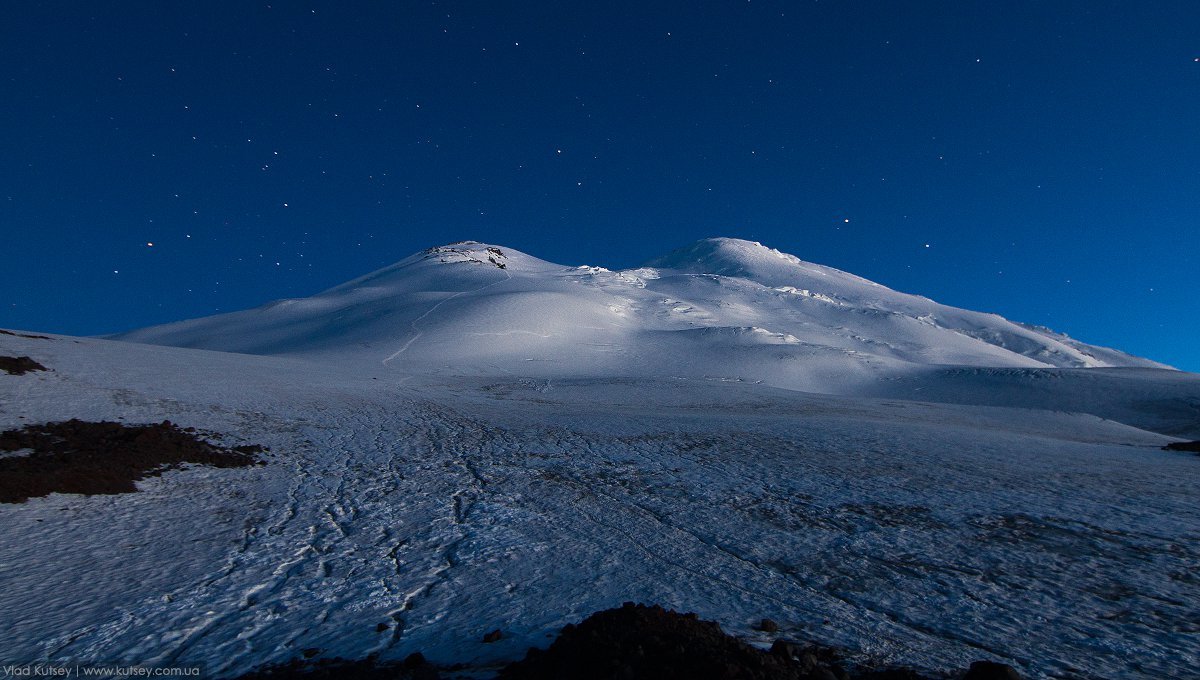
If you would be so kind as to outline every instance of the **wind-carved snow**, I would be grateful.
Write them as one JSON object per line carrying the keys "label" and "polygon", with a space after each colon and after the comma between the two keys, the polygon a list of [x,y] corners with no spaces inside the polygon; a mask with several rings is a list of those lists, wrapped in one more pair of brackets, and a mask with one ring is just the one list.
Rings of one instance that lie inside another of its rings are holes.
{"label": "wind-carved snow", "polygon": [[815,293],[806,289],[798,289],[792,286],[781,286],[774,289],[780,292],[817,300],[835,305],[842,304],[830,297],[819,293]]}
{"label": "wind-carved snow", "polygon": [[[265,445],[273,452],[265,467],[228,470],[184,469],[144,482],[139,493],[100,497],[57,495],[0,507],[0,611],[13,613],[0,630],[0,656],[15,663],[203,665],[220,676],[319,650],[326,657],[401,659],[414,652],[481,672],[517,658],[571,621],[631,599],[694,611],[759,645],[772,641],[751,626],[765,616],[781,623],[783,635],[845,647],[856,658],[934,669],[961,668],[980,657],[1004,660],[1032,676],[1166,677],[1197,666],[1200,589],[1200,466],[1192,456],[1157,449],[1175,438],[1200,438],[1200,377],[989,315],[947,307],[746,242],[713,238],[628,272],[561,267],[501,246],[468,242],[437,248],[306,299],[130,333],[128,338],[225,352],[64,337],[39,340],[0,334],[0,354],[34,357],[54,372],[0,377],[0,428],[73,418],[179,423]],[[486,646],[479,637],[498,627],[505,636]]]}

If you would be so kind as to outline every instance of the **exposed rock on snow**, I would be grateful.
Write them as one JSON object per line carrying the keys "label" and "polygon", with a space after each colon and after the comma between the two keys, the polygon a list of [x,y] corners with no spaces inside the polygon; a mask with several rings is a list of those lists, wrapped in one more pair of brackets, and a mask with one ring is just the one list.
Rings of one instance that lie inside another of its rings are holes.
{"label": "exposed rock on snow", "polygon": [[87,422],[74,419],[64,422],[30,425],[0,433],[0,451],[31,451],[28,455],[0,458],[0,503],[20,503],[32,498],[57,493],[93,495],[136,492],[136,482],[186,464],[196,464],[223,468],[252,466],[258,463],[255,454],[262,453],[262,447],[253,445],[224,448],[213,445],[197,436],[193,427],[186,431],[167,421],[149,425],[127,425],[116,422]]}
{"label": "exposed rock on snow", "polygon": [[659,678],[663,680],[806,680],[811,675],[790,657],[757,649],[725,633],[717,623],[701,620],[694,614],[681,614],[658,607],[627,603],[622,607],[593,614],[577,625],[566,625],[548,650],[532,649],[522,661],[506,667],[500,674],[499,680],[557,680],[561,678],[577,678],[581,680],[602,680],[610,678]]}
{"label": "exposed rock on snow", "polygon": [[31,357],[25,356],[16,357],[0,356],[0,370],[10,375],[23,375],[30,372],[37,371],[45,371],[49,369],[35,361]]}

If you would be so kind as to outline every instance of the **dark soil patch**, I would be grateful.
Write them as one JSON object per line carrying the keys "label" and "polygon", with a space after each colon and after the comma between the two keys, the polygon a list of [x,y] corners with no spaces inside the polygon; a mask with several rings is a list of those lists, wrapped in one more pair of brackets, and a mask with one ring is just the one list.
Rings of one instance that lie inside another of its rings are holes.
{"label": "dark soil patch", "polygon": [[37,335],[22,334],[0,329],[0,334],[23,338],[32,339],[51,339],[47,336]]}
{"label": "dark soil patch", "polygon": [[21,375],[33,371],[45,371],[49,369],[27,356],[16,357],[0,356],[0,369],[11,375]]}
{"label": "dark soil patch", "polygon": [[979,661],[973,663],[962,680],[1021,680],[1020,675],[1012,668],[1006,665],[994,662],[986,661]]}
{"label": "dark soil patch", "polygon": [[531,649],[523,660],[509,665],[500,673],[501,680],[556,680],[562,678],[593,680],[624,678],[645,678],[691,680],[713,679],[778,680],[797,680],[808,677],[799,664],[787,655],[764,652],[724,633],[718,624],[698,619],[695,614],[681,614],[658,607],[626,603],[623,607],[594,614],[579,624],[566,626],[548,650]]}
{"label": "dark soil patch", "polygon": [[1172,451],[1182,451],[1200,453],[1200,441],[1193,441],[1189,442],[1172,442],[1163,447],[1163,450]]}
{"label": "dark soil patch", "polygon": [[265,449],[256,445],[223,448],[201,439],[192,428],[182,429],[168,421],[157,424],[131,426],[115,422],[87,422],[74,419],[63,422],[30,425],[0,433],[0,451],[33,450],[31,454],[0,458],[0,503],[21,503],[29,498],[46,496],[51,493],[100,494],[132,493],[137,490],[135,482],[190,463],[222,468],[243,467],[260,464],[256,456]]}

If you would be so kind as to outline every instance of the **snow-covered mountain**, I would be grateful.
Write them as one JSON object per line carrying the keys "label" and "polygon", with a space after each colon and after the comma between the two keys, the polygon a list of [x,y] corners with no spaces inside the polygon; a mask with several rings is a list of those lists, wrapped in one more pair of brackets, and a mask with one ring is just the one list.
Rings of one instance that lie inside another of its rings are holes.
{"label": "snow-covered mountain", "polygon": [[1084,344],[1045,328],[1011,322],[995,314],[968,311],[897,291],[836,269],[806,262],[755,242],[728,238],[704,239],[631,270],[611,271],[602,267],[553,265],[510,248],[467,241],[429,249],[387,267],[308,298],[281,300],[254,309],[154,327],[114,336],[120,340],[232,352],[309,358],[328,364],[377,369],[398,375],[521,376],[543,379],[630,377],[746,382],[808,392],[1080,411],[1171,434],[1200,436],[1200,403],[1194,399],[1192,382],[1167,366],[1111,349]]}
{"label": "snow-covered mountain", "polygon": [[861,383],[931,365],[1020,368],[1165,367],[1149,360],[1081,343],[1045,329],[1014,323],[998,316],[955,308],[893,290],[836,269],[814,264],[749,241],[719,238],[702,240],[632,270],[612,271],[600,267],[555,265],[505,247],[467,242],[429,249],[376,272],[308,298],[278,301],[256,309],[135,331],[116,337],[130,341],[260,354],[309,356],[381,362],[400,371],[553,376],[614,375],[736,378],[809,391],[848,393]]}
{"label": "snow-covered mountain", "polygon": [[[465,242],[436,248],[309,298],[127,333],[129,342],[0,331],[0,358],[20,371],[0,371],[0,431],[71,419],[178,424],[232,445],[260,444],[270,448],[262,467],[183,467],[137,483],[138,492],[94,497],[59,492],[0,505],[0,658],[5,664],[194,666],[218,678],[304,657],[397,660],[417,652],[481,678],[588,614],[632,599],[692,611],[763,648],[781,636],[841,647],[851,660],[946,671],[985,657],[1010,663],[1029,677],[1173,677],[1200,666],[1196,627],[1200,597],[1200,463],[1189,454],[1159,450],[1174,438],[1200,439],[1200,376],[985,314],[948,307],[744,241],[710,238],[626,272],[551,264],[501,246]],[[774,635],[754,628],[764,616],[780,624]]]}

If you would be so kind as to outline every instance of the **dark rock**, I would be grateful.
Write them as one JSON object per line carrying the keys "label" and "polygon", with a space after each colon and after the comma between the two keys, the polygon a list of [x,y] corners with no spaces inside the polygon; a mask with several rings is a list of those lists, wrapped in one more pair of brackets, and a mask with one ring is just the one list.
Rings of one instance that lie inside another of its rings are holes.
{"label": "dark rock", "polygon": [[404,659],[402,666],[406,668],[416,668],[428,665],[428,663],[422,653],[418,652],[414,652]]}
{"label": "dark rock", "polygon": [[819,671],[828,670],[837,680],[847,680],[849,676],[839,663],[840,659],[839,652],[832,648],[780,638],[775,641],[770,650],[770,654],[792,661],[802,673],[810,675]]}
{"label": "dark rock", "polygon": [[1163,450],[1172,451],[1182,451],[1200,453],[1200,441],[1193,441],[1189,442],[1172,442],[1163,447]]}
{"label": "dark rock", "polygon": [[[427,662],[423,656],[418,652],[412,654],[399,664],[392,662],[380,662],[373,656],[357,661],[341,659],[297,660],[287,664],[266,667],[241,676],[235,680],[439,680],[440,676],[437,668]],[[304,650],[303,654],[321,651],[313,648]]]}
{"label": "dark rock", "polygon": [[14,357],[4,356],[0,356],[0,370],[12,375],[23,375],[32,371],[47,371],[48,369],[39,363],[27,356]]}
{"label": "dark rock", "polygon": [[497,629],[485,634],[481,640],[485,643],[492,643],[498,641],[502,638],[502,632],[498,629]]}
{"label": "dark rock", "polygon": [[65,422],[26,425],[22,428],[0,432],[0,451],[32,450],[32,454],[0,458],[0,503],[21,503],[29,498],[46,496],[51,493],[104,494],[130,493],[137,491],[135,482],[190,463],[223,468],[252,466],[260,463],[253,454],[219,447],[180,429],[168,421],[149,425],[127,425],[115,422],[87,422],[73,419]]}
{"label": "dark rock", "polygon": [[763,618],[758,625],[757,629],[763,632],[770,633],[774,633],[779,630],[779,626],[774,620],[767,618]]}
{"label": "dark rock", "polygon": [[307,648],[302,651],[302,656],[306,659],[310,659],[319,654],[321,650],[318,648]]}
{"label": "dark rock", "polygon": [[1021,680],[1019,673],[1012,667],[1004,664],[988,661],[978,661],[972,663],[970,668],[962,680]]}
{"label": "dark rock", "polygon": [[48,340],[51,339],[47,336],[17,333],[1,329],[0,330],[0,334],[5,335],[16,337],[31,339],[44,339]]}
{"label": "dark rock", "polygon": [[900,668],[898,669],[887,669],[870,671],[856,675],[856,680],[929,680],[929,678],[913,670]]}
{"label": "dark rock", "polygon": [[596,613],[577,625],[565,627],[549,649],[509,665],[501,671],[500,680],[556,680],[564,678],[583,680],[608,680],[614,678],[630,678],[664,680],[800,680],[806,676],[789,657],[778,652],[766,653],[724,633],[718,624],[658,607],[627,603],[620,608]]}
{"label": "dark rock", "polygon": [[770,649],[771,654],[789,659],[798,657],[802,650],[801,646],[792,641],[780,638],[775,641]]}

